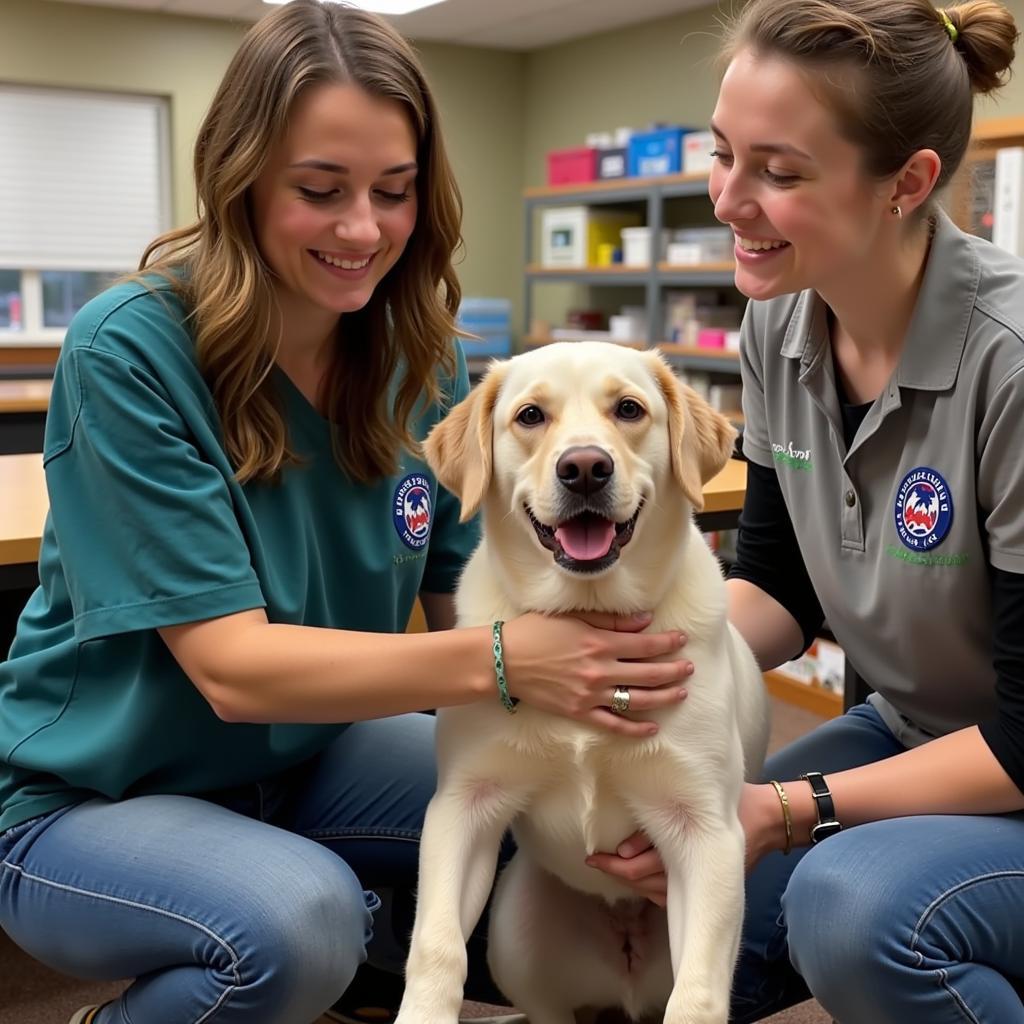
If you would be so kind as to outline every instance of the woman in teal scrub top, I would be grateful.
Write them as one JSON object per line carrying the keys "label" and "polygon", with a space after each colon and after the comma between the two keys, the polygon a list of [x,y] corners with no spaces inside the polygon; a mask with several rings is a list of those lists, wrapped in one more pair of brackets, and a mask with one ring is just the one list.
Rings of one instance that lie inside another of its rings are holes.
{"label": "woman in teal scrub top", "polygon": [[[43,455],[51,505],[40,558],[40,585],[23,612],[9,659],[0,666],[0,924],[23,949],[59,970],[94,979],[136,978],[118,1000],[74,1015],[87,1022],[309,1024],[347,989],[364,957],[381,891],[407,891],[414,885],[419,831],[434,777],[430,708],[498,698],[489,629],[455,629],[451,593],[476,535],[418,455],[418,441],[468,389],[466,368],[453,338],[460,290],[450,262],[460,240],[461,206],[439,133],[435,105],[412,50],[384,21],[343,6],[296,0],[264,18],[244,37],[200,130],[194,159],[200,219],[150,245],[139,275],[90,301],[70,326],[56,373]],[[507,676],[515,697],[629,735],[645,734],[650,724],[614,717],[607,709],[614,685],[635,685],[634,706],[643,712],[674,703],[687,663],[637,663],[679,649],[679,634],[636,635],[646,622],[527,615],[505,624]],[[385,926],[370,950],[381,965],[398,967],[403,955]],[[418,595],[431,632],[403,632]],[[360,1019],[343,1001],[338,1020]]]}

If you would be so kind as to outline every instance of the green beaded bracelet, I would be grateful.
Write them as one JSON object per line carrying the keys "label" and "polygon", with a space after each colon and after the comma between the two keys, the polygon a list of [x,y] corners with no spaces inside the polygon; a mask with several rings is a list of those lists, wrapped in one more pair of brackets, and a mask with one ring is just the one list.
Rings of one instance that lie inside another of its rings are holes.
{"label": "green beaded bracelet", "polygon": [[506,678],[503,658],[502,637],[501,629],[504,624],[502,620],[496,620],[492,628],[494,667],[500,699],[503,706],[510,713],[515,713],[517,709],[518,699],[510,695]]}

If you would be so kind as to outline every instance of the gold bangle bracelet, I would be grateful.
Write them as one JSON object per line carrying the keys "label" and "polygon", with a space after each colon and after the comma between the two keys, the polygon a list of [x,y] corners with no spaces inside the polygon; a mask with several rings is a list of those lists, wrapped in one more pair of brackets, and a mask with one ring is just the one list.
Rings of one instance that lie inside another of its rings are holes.
{"label": "gold bangle bracelet", "polygon": [[782,785],[777,781],[771,780],[769,784],[774,788],[781,804],[785,826],[786,840],[782,853],[787,856],[791,851],[793,844],[793,825],[788,797]]}

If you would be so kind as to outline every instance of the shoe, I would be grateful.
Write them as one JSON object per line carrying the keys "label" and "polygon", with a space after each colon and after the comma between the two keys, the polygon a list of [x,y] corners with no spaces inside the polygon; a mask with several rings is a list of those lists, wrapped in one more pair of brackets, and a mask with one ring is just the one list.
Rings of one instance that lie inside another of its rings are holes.
{"label": "shoe", "polygon": [[69,1024],[92,1024],[96,1014],[102,1007],[101,1005],[89,1005],[81,1008],[74,1013],[70,1019]]}

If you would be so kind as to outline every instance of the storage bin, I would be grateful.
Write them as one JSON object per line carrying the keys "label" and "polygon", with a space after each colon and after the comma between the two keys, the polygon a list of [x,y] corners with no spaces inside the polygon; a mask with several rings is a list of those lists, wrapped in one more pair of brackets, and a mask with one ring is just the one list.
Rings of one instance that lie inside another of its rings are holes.
{"label": "storage bin", "polygon": [[478,336],[480,340],[469,338],[459,338],[467,358],[486,356],[507,356],[511,354],[511,301],[503,298],[470,297],[462,299],[456,321],[459,329]]}
{"label": "storage bin", "polygon": [[704,227],[674,230],[671,234],[668,256],[668,262],[677,265],[686,265],[730,262],[734,256],[735,238],[732,230],[726,227]]}
{"label": "storage bin", "polygon": [[697,341],[697,347],[704,348],[724,348],[726,341],[726,331],[719,328],[703,328],[698,332]]}
{"label": "storage bin", "polygon": [[628,149],[629,176],[659,176],[680,172],[682,164],[682,139],[687,130],[681,127],[669,127],[635,134],[630,139]]}
{"label": "storage bin", "polygon": [[599,150],[592,147],[579,147],[562,150],[552,151],[547,154],[548,185],[590,182],[597,178],[597,158]]}
{"label": "storage bin", "polygon": [[[652,260],[651,229],[650,227],[622,228],[622,240],[623,266],[644,267],[650,266]],[[667,245],[668,234],[667,230],[663,230],[661,234],[661,247]]]}
{"label": "storage bin", "polygon": [[622,240],[623,262],[624,266],[649,266],[651,261],[650,227],[623,228],[621,234]]}
{"label": "storage bin", "polygon": [[634,342],[646,340],[648,332],[646,310],[642,308],[637,311],[633,310],[629,307],[624,307],[620,314],[609,316],[608,321],[611,340],[623,342]]}
{"label": "storage bin", "polygon": [[623,228],[640,224],[640,214],[595,207],[577,206],[543,209],[541,217],[541,263],[543,267],[560,268],[582,268],[598,265],[599,247],[604,244],[618,245],[620,232]]}
{"label": "storage bin", "polygon": [[693,243],[672,242],[667,246],[666,261],[673,266],[695,266],[703,263],[701,245]]}
{"label": "storage bin", "polygon": [[628,170],[628,147],[606,148],[598,151],[597,160],[597,179],[616,179],[626,177]]}

